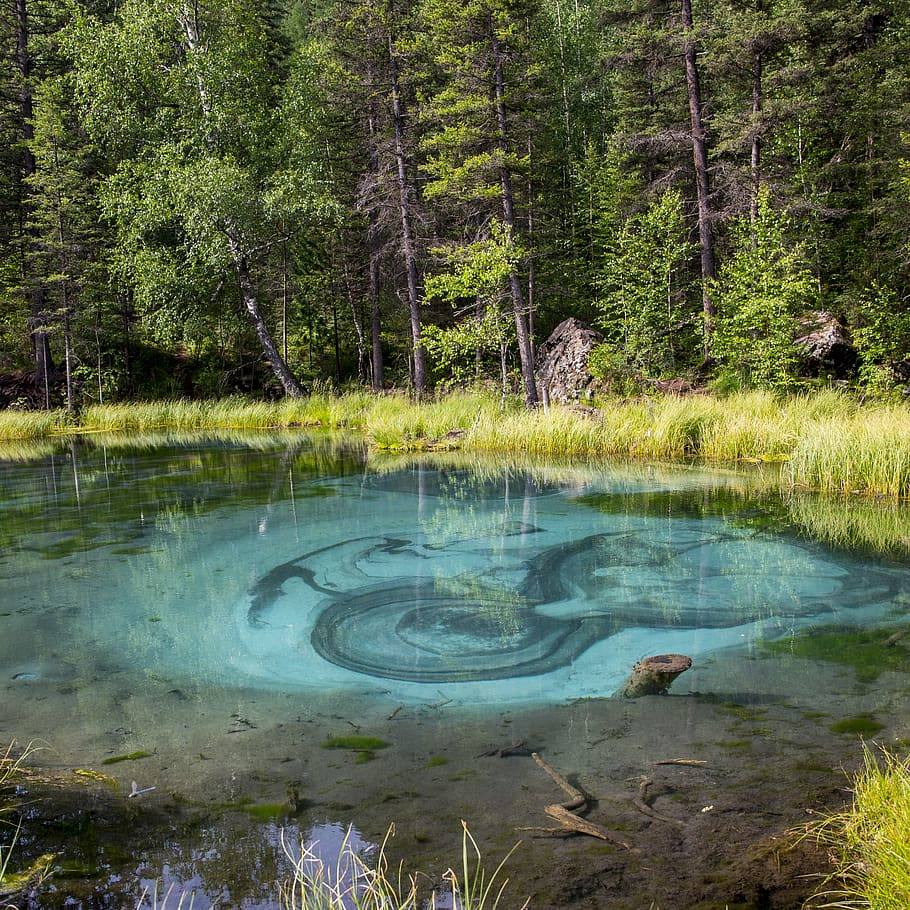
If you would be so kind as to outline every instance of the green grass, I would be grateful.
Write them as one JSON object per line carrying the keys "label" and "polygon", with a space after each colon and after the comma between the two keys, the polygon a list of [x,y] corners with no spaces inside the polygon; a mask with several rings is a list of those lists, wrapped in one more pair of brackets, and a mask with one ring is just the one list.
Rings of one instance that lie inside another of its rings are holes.
{"label": "green grass", "polygon": [[910,406],[899,404],[859,404],[849,395],[832,391],[784,397],[765,392],[645,398],[615,398],[598,401],[596,413],[558,406],[529,413],[516,401],[481,392],[459,392],[417,403],[404,394],[376,395],[360,390],[337,395],[318,392],[304,399],[263,402],[234,397],[210,402],[178,400],[92,406],[72,420],[63,412],[0,411],[0,441],[12,442],[83,433],[147,433],[157,431],[314,428],[354,431],[365,436],[376,449],[391,452],[456,449],[475,454],[665,460],[699,459],[712,462],[782,462],[778,483],[786,489],[874,495],[898,500],[910,498]]}
{"label": "green grass", "polygon": [[[506,906],[504,898],[509,879],[503,877],[504,866],[518,845],[511,850],[490,875],[485,871],[479,847],[463,822],[462,854],[458,873],[452,867],[442,877],[444,884],[442,889],[435,888],[427,895],[419,885],[432,879],[390,866],[387,850],[394,828],[390,828],[375,861],[368,863],[345,841],[335,863],[330,865],[318,858],[305,843],[299,852],[285,844],[286,853],[294,864],[293,878],[282,886],[281,903],[283,910],[424,910],[435,910],[439,891],[459,910],[497,910]],[[526,900],[519,908],[526,910],[530,903]]]}
{"label": "green grass", "polygon": [[834,873],[825,880],[812,905],[819,907],[834,907],[846,910],[906,910],[910,905],[910,759],[900,758],[883,750],[880,757],[867,748],[863,768],[855,779],[852,804],[848,810],[828,817],[812,831],[828,849],[835,867]]}

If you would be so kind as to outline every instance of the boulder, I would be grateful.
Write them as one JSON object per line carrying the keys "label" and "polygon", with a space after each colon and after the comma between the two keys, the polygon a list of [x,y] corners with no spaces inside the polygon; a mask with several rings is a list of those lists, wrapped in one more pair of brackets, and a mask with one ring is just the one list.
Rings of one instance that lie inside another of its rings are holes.
{"label": "boulder", "polygon": [[806,371],[813,376],[828,376],[836,378],[846,378],[854,372],[858,362],[858,354],[844,325],[832,314],[826,311],[813,311],[800,318],[799,336],[794,343],[800,348]]}
{"label": "boulder", "polygon": [[603,342],[603,336],[597,331],[570,317],[559,324],[545,342],[539,346],[537,357],[537,374],[543,400],[556,403],[571,403],[588,394],[594,380],[588,366],[589,356],[593,348]]}

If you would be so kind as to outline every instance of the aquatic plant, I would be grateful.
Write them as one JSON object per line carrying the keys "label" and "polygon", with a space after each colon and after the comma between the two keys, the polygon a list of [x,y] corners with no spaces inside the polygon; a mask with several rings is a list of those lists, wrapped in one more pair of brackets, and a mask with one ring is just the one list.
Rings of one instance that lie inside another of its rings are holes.
{"label": "aquatic plant", "polygon": [[[418,875],[405,872],[401,865],[395,870],[390,867],[387,850],[395,826],[390,827],[373,863],[351,846],[349,829],[333,863],[325,862],[314,850],[314,845],[302,844],[299,852],[282,838],[283,849],[293,864],[293,877],[281,887],[281,905],[286,910],[435,910],[441,897],[435,889],[427,898],[420,892]],[[443,876],[448,891],[443,904],[465,910],[497,910],[502,904],[509,879],[502,876],[505,864],[519,845],[515,845],[490,875],[485,871],[480,849],[463,821],[463,830],[460,872],[450,869]],[[520,905],[522,910],[529,906],[529,900]]]}
{"label": "aquatic plant", "polygon": [[852,804],[847,810],[830,815],[806,831],[827,847],[834,871],[824,879],[810,905],[848,910],[905,910],[910,904],[910,758],[900,758],[884,749],[877,753],[866,746],[863,767],[854,780]]}
{"label": "aquatic plant", "polygon": [[905,672],[910,669],[910,655],[901,640],[901,629],[887,628],[866,629],[852,626],[833,626],[807,630],[778,640],[761,642],[762,651],[774,655],[788,655],[800,658],[844,665],[853,668],[859,682],[871,682],[877,679],[881,673],[886,671]]}
{"label": "aquatic plant", "polygon": [[9,900],[29,886],[49,876],[51,863],[55,857],[51,854],[46,854],[39,857],[23,870],[13,872],[11,868],[11,859],[20,837],[22,824],[21,819],[14,824],[6,819],[16,808],[15,803],[7,798],[10,792],[21,779],[23,775],[24,764],[36,750],[30,743],[21,751],[16,751],[16,743],[14,739],[9,743],[4,751],[0,752],[0,824],[9,825],[13,830],[11,841],[6,847],[0,846],[0,901]]}

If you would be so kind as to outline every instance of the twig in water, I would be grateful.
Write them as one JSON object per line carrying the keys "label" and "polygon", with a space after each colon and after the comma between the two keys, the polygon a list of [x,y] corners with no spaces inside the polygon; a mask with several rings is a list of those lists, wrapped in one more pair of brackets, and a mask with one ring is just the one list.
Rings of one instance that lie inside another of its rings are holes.
{"label": "twig in water", "polygon": [[139,788],[137,783],[135,780],[131,782],[131,791],[126,798],[135,798],[146,793],[151,792],[158,789],[154,786],[143,788]]}
{"label": "twig in water", "polygon": [[640,777],[638,796],[632,798],[632,804],[643,814],[660,821],[681,827],[685,827],[685,823],[678,819],[668,816],[663,815],[652,808],[648,793],[652,781],[644,775]]}

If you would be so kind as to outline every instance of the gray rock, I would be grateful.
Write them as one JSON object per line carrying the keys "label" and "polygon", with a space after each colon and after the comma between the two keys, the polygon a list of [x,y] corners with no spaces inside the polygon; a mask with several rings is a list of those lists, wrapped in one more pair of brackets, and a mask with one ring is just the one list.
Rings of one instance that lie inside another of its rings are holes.
{"label": "gray rock", "polygon": [[589,394],[594,380],[588,366],[588,360],[592,349],[603,341],[603,336],[597,331],[570,317],[559,324],[546,341],[539,346],[537,357],[537,373],[542,396],[554,403],[571,403]]}
{"label": "gray rock", "polygon": [[813,311],[800,318],[800,334],[794,342],[800,348],[807,373],[814,376],[831,376],[837,378],[845,378],[853,373],[857,365],[858,355],[846,328],[834,315],[826,311]]}

